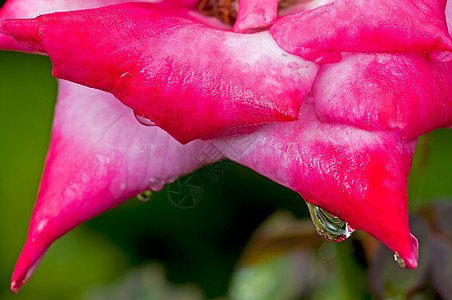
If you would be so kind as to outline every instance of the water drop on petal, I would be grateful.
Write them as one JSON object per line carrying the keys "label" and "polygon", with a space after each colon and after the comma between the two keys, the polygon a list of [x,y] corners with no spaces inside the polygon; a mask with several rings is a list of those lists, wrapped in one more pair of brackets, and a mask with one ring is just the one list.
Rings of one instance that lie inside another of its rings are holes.
{"label": "water drop on petal", "polygon": [[162,189],[165,183],[162,179],[158,178],[151,178],[149,182],[149,186],[151,190],[156,191],[158,191]]}
{"label": "water drop on petal", "polygon": [[137,195],[137,198],[141,201],[145,202],[149,201],[152,193],[150,190],[147,190]]}
{"label": "water drop on petal", "polygon": [[145,126],[156,126],[156,124],[150,120],[144,117],[140,116],[136,114],[135,113],[135,117],[138,122]]}
{"label": "water drop on petal", "polygon": [[48,219],[44,219],[41,221],[40,222],[37,227],[37,232],[40,232],[44,230],[48,222]]}
{"label": "water drop on petal", "polygon": [[337,217],[327,212],[321,208],[313,204],[306,202],[314,225],[318,233],[324,238],[328,240],[338,242],[347,239],[355,230],[351,227],[345,222],[341,220]]}
{"label": "water drop on petal", "polygon": [[169,176],[166,180],[167,183],[171,183],[176,182],[174,181],[178,178],[175,176]]}
{"label": "water drop on petal", "polygon": [[405,261],[399,256],[397,252],[395,252],[394,255],[394,259],[401,268],[405,268],[407,267]]}

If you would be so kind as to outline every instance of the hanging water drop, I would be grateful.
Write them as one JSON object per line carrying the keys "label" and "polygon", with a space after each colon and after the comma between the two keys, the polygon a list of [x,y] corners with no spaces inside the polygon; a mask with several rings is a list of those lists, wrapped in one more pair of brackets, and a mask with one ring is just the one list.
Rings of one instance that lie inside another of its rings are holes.
{"label": "hanging water drop", "polygon": [[324,238],[328,240],[338,242],[347,239],[355,230],[351,227],[345,222],[341,220],[337,217],[327,212],[321,208],[313,204],[306,202],[314,225],[318,233]]}
{"label": "hanging water drop", "polygon": [[170,176],[166,178],[166,182],[168,183],[172,183],[176,181],[175,180],[178,178],[175,176]]}
{"label": "hanging water drop", "polygon": [[145,126],[156,126],[156,124],[150,120],[144,117],[140,116],[136,114],[135,113],[135,117],[138,122]]}
{"label": "hanging water drop", "polygon": [[149,201],[152,193],[150,190],[147,190],[137,195],[137,198],[141,201],[145,202]]}
{"label": "hanging water drop", "polygon": [[394,259],[401,268],[406,268],[406,264],[404,260],[399,256],[397,252],[395,252],[394,255]]}
{"label": "hanging water drop", "polygon": [[151,190],[156,191],[158,191],[162,189],[165,183],[162,179],[158,178],[151,178],[149,182],[149,186]]}

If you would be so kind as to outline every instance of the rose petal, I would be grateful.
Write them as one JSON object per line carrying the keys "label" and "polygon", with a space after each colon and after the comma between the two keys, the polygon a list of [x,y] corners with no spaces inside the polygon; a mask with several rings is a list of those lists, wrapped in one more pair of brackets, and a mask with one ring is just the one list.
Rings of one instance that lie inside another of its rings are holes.
{"label": "rose petal", "polygon": [[37,201],[31,221],[27,241],[16,265],[12,279],[11,288],[15,293],[30,277],[48,248],[55,240],[79,224],[119,204],[145,190],[162,188],[163,184],[192,171],[208,161],[201,154],[210,142],[196,141],[183,146],[159,128],[143,126],[136,120],[131,110],[112,98],[110,94],[60,80],[60,87],[53,128],[52,137]]}
{"label": "rose petal", "polygon": [[445,12],[448,29],[449,34],[452,36],[452,1],[450,0],[448,0],[446,6]]}
{"label": "rose petal", "polygon": [[[36,17],[42,14],[60,11],[66,11],[80,9],[86,9],[93,8],[125,2],[124,0],[82,0],[74,1],[52,0],[41,1],[31,0],[8,0],[0,11],[0,22],[5,19],[20,18],[25,18]],[[9,50],[13,50],[30,52],[30,49],[18,43],[12,38],[6,35],[0,34],[0,49]]]}
{"label": "rose petal", "polygon": [[182,143],[222,131],[232,124],[237,126],[277,121],[291,121],[296,119],[302,102],[310,88],[317,70],[315,65],[285,52],[278,47],[268,32],[244,35],[210,28],[166,12],[165,7],[141,3],[129,3],[99,9],[50,14],[27,20],[6,20],[2,22],[2,32],[12,35],[19,41],[38,45],[37,50],[45,49],[52,60],[54,67],[53,74],[57,77],[110,92],[138,114],[151,120]]}
{"label": "rose petal", "polygon": [[316,110],[321,119],[327,122],[344,123],[371,130],[382,129],[392,129],[399,130],[406,139],[414,138],[438,128],[452,126],[452,63],[441,63],[426,59],[424,55],[413,53],[389,53],[375,54],[346,54],[340,63],[322,66],[313,85],[313,93],[315,100]]}
{"label": "rose petal", "polygon": [[267,124],[252,134],[218,142],[225,151],[226,156],[266,176],[275,181],[300,193],[304,199],[322,208],[349,223],[351,227],[363,230],[380,240],[404,259],[408,267],[417,268],[417,241],[410,235],[408,223],[407,192],[407,181],[417,140],[404,141],[395,132],[368,132],[345,125],[321,123],[317,118],[312,103],[304,103],[297,122]]}
{"label": "rose petal", "polygon": [[[190,8],[195,8],[199,2],[199,0],[171,0],[171,2],[172,2],[179,5]],[[121,2],[125,2],[127,1],[123,1]]]}
{"label": "rose petal", "polygon": [[[5,19],[26,18],[33,18],[42,14],[46,14],[56,12],[95,8],[122,3],[129,1],[121,0],[83,0],[73,1],[51,0],[42,1],[30,0],[8,0],[4,6],[0,9],[0,22]],[[215,28],[226,29],[230,29],[230,27],[216,19],[202,15],[196,10],[192,9],[183,10],[185,13],[185,17],[194,19],[201,23],[208,25]],[[0,49],[5,50],[12,50],[28,52],[36,52],[36,51],[20,44],[13,38],[0,33]],[[197,0],[194,1],[190,0],[141,0],[141,2],[157,3],[162,2],[178,4],[191,8],[195,8]]]}
{"label": "rose petal", "polygon": [[[325,5],[334,1],[335,0],[307,0],[309,1],[303,0],[290,0],[292,1],[287,1],[287,6],[281,6],[279,10],[278,11],[278,16],[282,17],[283,16],[294,14],[314,9],[323,5]],[[284,1],[281,3],[279,4],[284,4]]]}
{"label": "rose petal", "polygon": [[341,61],[341,52],[380,52],[413,50],[418,51],[436,50],[441,51],[452,51],[452,40],[447,30],[445,15],[445,0],[438,1],[430,0],[395,0],[391,1],[369,0],[337,0],[331,3],[312,10],[281,18],[271,26],[270,31],[279,45],[288,52],[321,64]]}
{"label": "rose petal", "polygon": [[278,0],[239,0],[239,9],[236,22],[235,23],[233,29],[236,32],[244,32],[250,29],[266,27],[271,23],[275,21],[277,17],[278,5]]}

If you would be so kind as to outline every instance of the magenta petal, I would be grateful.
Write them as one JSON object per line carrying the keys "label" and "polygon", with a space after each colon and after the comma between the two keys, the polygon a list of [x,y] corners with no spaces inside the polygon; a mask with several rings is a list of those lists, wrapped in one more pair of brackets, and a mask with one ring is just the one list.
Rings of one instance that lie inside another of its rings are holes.
{"label": "magenta petal", "polygon": [[414,138],[438,128],[452,126],[452,63],[442,63],[433,61],[420,54],[412,53],[384,53],[380,54],[347,54],[340,63],[322,66],[313,86],[313,93],[317,112],[321,119],[327,122],[345,123],[366,129],[392,129],[400,131],[406,139]]}
{"label": "magenta petal", "polygon": [[[8,0],[4,6],[0,9],[0,22],[5,19],[28,18],[33,18],[43,14],[53,13],[54,12],[96,8],[109,5],[118,4],[129,1],[119,0],[79,0],[75,1],[55,0],[35,1],[37,0]],[[0,33],[0,49],[5,50],[12,50],[29,52],[33,52],[37,51],[26,47],[19,43],[14,38]],[[194,10],[186,10],[186,16],[193,18],[204,24],[223,29],[227,29],[230,28],[218,20],[204,16],[193,9]],[[165,0],[166,3],[172,3],[185,6],[186,7],[194,7],[199,0]],[[157,3],[163,1],[157,0],[141,0],[141,2]]]}
{"label": "magenta petal", "polygon": [[331,3],[312,10],[281,18],[271,26],[270,31],[279,45],[288,52],[319,63],[336,62],[340,60],[340,52],[372,52],[405,51],[409,50],[422,51],[434,50],[443,51],[452,51],[452,40],[448,33],[445,18],[445,0],[394,0],[390,1],[372,0],[337,0]]}
{"label": "magenta petal", "polygon": [[28,237],[13,274],[11,288],[16,291],[27,281],[47,249],[55,240],[79,224],[119,204],[145,190],[162,188],[163,184],[192,171],[201,165],[201,157],[203,163],[210,163],[201,154],[210,142],[196,141],[183,146],[158,127],[147,127],[140,124],[135,118],[132,111],[117,101],[108,93],[61,81],[53,128],[52,137],[37,201],[30,224]]}
{"label": "magenta petal", "polygon": [[252,134],[220,142],[228,157],[251,168],[277,182],[298,192],[308,201],[339,217],[356,229],[361,229],[380,240],[403,258],[409,268],[417,268],[417,250],[409,232],[407,200],[407,181],[417,140],[405,141],[398,134],[388,131],[374,132],[372,133],[344,125],[323,123],[318,120],[312,103],[305,103],[300,112],[299,121],[290,123],[268,124]]}
{"label": "magenta petal", "polygon": [[450,1],[447,1],[445,12],[448,29],[450,35],[452,36],[452,1],[448,0]]}
{"label": "magenta petal", "polygon": [[280,8],[278,12],[278,16],[284,16],[292,14],[294,14],[314,9],[320,6],[325,5],[334,1],[335,0],[308,0],[310,1],[302,0],[293,0],[287,3],[289,4],[287,7],[283,6]]}
{"label": "magenta petal", "polygon": [[239,9],[236,22],[235,23],[233,29],[236,32],[244,32],[250,29],[254,29],[258,28],[267,27],[271,23],[275,21],[277,17],[278,4],[278,0],[239,0]]}
{"label": "magenta petal", "polygon": [[[268,32],[245,35],[210,28],[161,10],[158,5],[130,3],[98,9],[46,15],[27,22],[39,22],[40,40],[27,41],[30,43],[40,43],[52,60],[54,67],[53,73],[57,77],[110,92],[138,114],[151,120],[182,143],[223,131],[233,123],[238,126],[276,121],[288,121],[295,120],[304,97],[310,89],[317,70],[316,66],[280,49]],[[2,31],[22,40],[35,34],[23,32],[32,27],[19,20],[7,20],[2,22]]]}
{"label": "magenta petal", "polygon": [[[190,8],[195,8],[199,2],[199,0],[170,0],[172,1],[168,1],[182,6]],[[120,1],[123,2],[128,2],[126,1]],[[157,2],[156,0],[155,2]]]}
{"label": "magenta petal", "polygon": [[[36,0],[8,0],[0,11],[0,22],[5,19],[20,18],[26,18],[37,17],[38,15],[60,11],[66,11],[70,10],[94,8],[102,6],[122,3],[125,0],[79,0],[75,1],[53,0],[38,1]],[[7,50],[14,50],[30,52],[30,49],[16,42],[13,38],[0,33],[0,49]]]}

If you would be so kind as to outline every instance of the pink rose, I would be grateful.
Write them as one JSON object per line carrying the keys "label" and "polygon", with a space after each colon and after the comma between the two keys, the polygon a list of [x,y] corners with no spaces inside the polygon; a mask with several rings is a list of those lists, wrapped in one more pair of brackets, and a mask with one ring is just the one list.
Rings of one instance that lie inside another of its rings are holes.
{"label": "pink rose", "polygon": [[[0,12],[1,27],[0,48],[45,53],[53,62],[53,75],[59,78],[59,92],[50,146],[37,202],[30,225],[28,237],[13,274],[11,289],[16,291],[27,281],[50,245],[58,238],[79,224],[150,188],[158,191],[166,183],[201,166],[228,157],[300,193],[305,200],[322,208],[348,223],[349,228],[361,229],[379,239],[400,256],[409,268],[417,267],[417,240],[409,233],[407,205],[407,181],[418,136],[437,128],[452,126],[452,41],[451,36],[452,2],[420,0],[377,1],[350,0],[295,2],[293,6],[278,10],[277,0],[241,1],[233,28],[195,10],[198,1],[171,1],[128,3],[118,0],[49,1],[9,0]],[[198,160],[202,152],[214,145],[222,154],[209,160]],[[53,11],[68,11],[38,16]]]}

